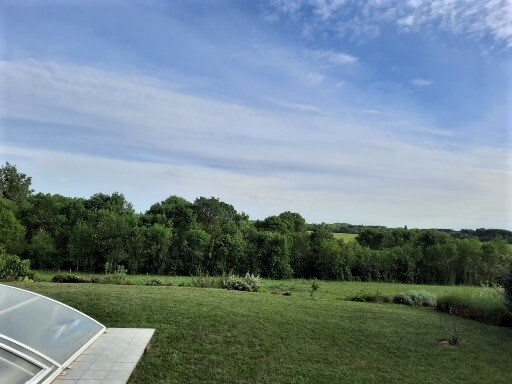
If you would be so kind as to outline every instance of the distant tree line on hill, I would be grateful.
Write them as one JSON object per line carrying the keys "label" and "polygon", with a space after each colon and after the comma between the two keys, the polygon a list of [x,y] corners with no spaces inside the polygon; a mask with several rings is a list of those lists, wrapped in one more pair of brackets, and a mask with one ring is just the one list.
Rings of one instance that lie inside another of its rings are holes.
{"label": "distant tree line on hill", "polygon": [[459,238],[440,230],[410,230],[403,228],[368,227],[358,228],[357,241],[345,241],[334,238],[332,225],[308,225],[299,213],[288,212],[251,222],[246,214],[237,212],[234,207],[216,198],[199,197],[193,203],[175,195],[153,205],[144,213],[135,213],[133,207],[121,193],[106,194],[98,193],[87,199],[39,193],[31,191],[31,178],[17,171],[15,166],[8,163],[0,169],[0,244],[7,252],[30,259],[33,267],[39,269],[68,270],[100,273],[115,270],[118,265],[124,265],[132,273],[172,274],[185,275],[196,274],[199,269],[214,274],[232,272],[242,274],[248,272],[274,278],[296,277],[347,280],[448,284],[499,283],[512,263],[512,249],[502,237],[483,242],[474,236]]}
{"label": "distant tree line on hill", "polygon": [[[451,229],[437,229],[440,231],[448,234],[455,238],[460,239],[475,237],[482,241],[490,241],[496,238],[500,237],[506,240],[510,244],[512,244],[512,231],[501,229],[493,229],[479,228],[475,230],[471,229],[462,229],[458,231]],[[333,233],[345,233],[358,234],[367,229],[373,229],[388,230],[389,228],[385,226],[373,225],[356,225],[345,223],[321,223]],[[315,224],[308,224],[308,230],[312,230],[315,226]]]}

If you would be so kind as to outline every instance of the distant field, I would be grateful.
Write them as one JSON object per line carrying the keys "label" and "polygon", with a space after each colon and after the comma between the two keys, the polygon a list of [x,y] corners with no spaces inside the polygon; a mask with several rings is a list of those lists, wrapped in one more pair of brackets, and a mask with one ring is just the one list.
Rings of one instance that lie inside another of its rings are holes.
{"label": "distant field", "polygon": [[[397,292],[414,286],[382,284],[321,282],[316,301],[312,300],[307,292],[311,282],[298,280],[277,281],[267,280],[264,285],[269,289],[278,283],[291,289],[292,296],[273,295],[269,293],[252,293],[192,287],[123,285],[30,283],[10,283],[54,298],[85,312],[109,327],[143,327],[156,328],[155,334],[144,356],[130,379],[129,384],[210,383],[270,384],[375,383],[510,383],[512,334],[511,330],[462,319],[457,319],[467,330],[462,345],[455,347],[441,345],[438,340],[447,337],[440,320],[452,321],[453,317],[428,309],[386,304],[357,303],[339,300],[343,295],[363,289]],[[431,287],[430,291],[441,291],[458,287]],[[185,282],[190,278],[170,278],[174,283]]]}
{"label": "distant field", "polygon": [[339,239],[343,239],[345,241],[355,241],[357,234],[343,233],[333,233],[334,237]]}
{"label": "distant field", "polygon": [[[333,232],[333,236],[338,239],[342,239],[346,241],[355,241],[357,234],[345,233],[341,233]],[[313,231],[307,231],[310,233]]]}

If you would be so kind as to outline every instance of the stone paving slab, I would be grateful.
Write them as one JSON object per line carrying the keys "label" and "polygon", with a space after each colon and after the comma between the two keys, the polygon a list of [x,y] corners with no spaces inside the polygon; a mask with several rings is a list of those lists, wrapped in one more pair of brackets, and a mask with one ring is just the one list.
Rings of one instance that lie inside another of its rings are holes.
{"label": "stone paving slab", "polygon": [[128,328],[107,328],[105,332],[64,370],[59,377],[54,380],[51,384],[126,384],[132,372],[143,353],[154,332],[154,329]]}

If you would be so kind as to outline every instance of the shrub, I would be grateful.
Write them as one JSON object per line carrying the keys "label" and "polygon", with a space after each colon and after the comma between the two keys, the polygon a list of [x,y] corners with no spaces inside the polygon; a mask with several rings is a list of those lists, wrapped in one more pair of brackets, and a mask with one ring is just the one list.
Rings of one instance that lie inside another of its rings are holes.
{"label": "shrub", "polygon": [[30,269],[30,260],[22,260],[19,256],[15,255],[7,254],[4,248],[0,246],[0,280],[8,280],[12,281],[26,278],[32,281],[35,277],[35,272]]}
{"label": "shrub", "polygon": [[505,326],[512,325],[512,315],[508,312],[503,299],[503,288],[496,288],[487,287],[478,293],[473,293],[465,291],[448,294],[448,295],[438,298],[437,309],[441,311],[491,324]]}
{"label": "shrub", "polygon": [[78,276],[73,274],[69,274],[59,273],[52,278],[52,282],[57,283],[83,283],[87,282],[87,280]]}
{"label": "shrub", "polygon": [[510,270],[503,283],[505,298],[505,303],[510,313],[512,313],[512,268],[511,266]]}
{"label": "shrub", "polygon": [[315,277],[312,283],[311,282],[310,295],[312,299],[314,299],[314,295],[316,292],[320,287],[320,286],[316,278]]}
{"label": "shrub", "polygon": [[222,283],[222,287],[226,289],[233,290],[247,291],[252,292],[258,292],[261,288],[261,284],[260,277],[252,274],[247,273],[243,278],[239,276],[231,273],[223,278]]}
{"label": "shrub", "polygon": [[101,277],[97,276],[93,276],[90,278],[90,282],[93,283],[98,284],[102,283],[102,281]]}
{"label": "shrub", "polygon": [[131,282],[127,280],[127,271],[123,265],[118,265],[116,269],[113,273],[106,274],[104,278],[102,280],[103,283],[108,284],[115,284],[119,285],[126,284],[131,284]]}
{"label": "shrub", "polygon": [[[450,336],[448,339],[441,340],[446,342],[450,345],[457,345],[462,343],[461,335],[469,329],[464,326],[461,322],[456,320],[456,318],[451,319],[448,317],[444,318],[440,317],[440,321],[444,329]],[[450,315],[453,312],[450,310]]]}
{"label": "shrub", "polygon": [[190,285],[194,287],[207,288],[219,288],[221,285],[221,281],[209,275],[208,272],[204,272],[200,269],[198,269],[196,277],[192,277]]}
{"label": "shrub", "polygon": [[160,286],[164,285],[162,281],[161,280],[157,278],[153,278],[145,282],[145,285],[148,286]]}
{"label": "shrub", "polygon": [[408,305],[413,306],[435,307],[437,305],[437,301],[436,296],[428,292],[424,291],[409,291],[395,296],[393,300],[395,303]]}
{"label": "shrub", "polygon": [[393,298],[389,296],[381,295],[378,291],[373,293],[367,292],[361,290],[360,292],[354,295],[350,296],[347,297],[347,300],[351,301],[362,302],[385,303],[391,303],[393,302]]}

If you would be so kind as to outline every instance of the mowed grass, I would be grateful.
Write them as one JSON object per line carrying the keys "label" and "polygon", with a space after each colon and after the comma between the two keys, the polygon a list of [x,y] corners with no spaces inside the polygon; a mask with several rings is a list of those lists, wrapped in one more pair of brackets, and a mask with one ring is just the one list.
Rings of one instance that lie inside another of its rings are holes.
{"label": "mowed grass", "polygon": [[[439,297],[449,294],[459,293],[476,294],[485,290],[481,287],[471,286],[451,286],[431,285],[409,284],[399,284],[372,282],[325,281],[318,281],[320,288],[315,294],[315,297],[320,299],[343,300],[360,293],[377,293],[381,295],[391,296],[413,290],[420,291],[427,291]],[[281,291],[289,291],[294,296],[305,298],[309,298],[312,280],[308,279],[284,279],[278,280],[263,278],[262,283],[263,291],[268,293],[278,289]],[[136,275],[127,275],[127,280],[134,284],[138,284],[143,285],[147,282],[153,279],[158,279],[164,284],[170,284],[174,286],[183,285],[188,286],[192,285],[192,281],[197,278],[190,276],[174,276],[143,274]],[[54,271],[38,271],[39,276],[45,281],[50,282],[52,277],[60,272]],[[100,274],[80,273],[70,272],[84,278],[89,279],[94,276],[104,276]]]}
{"label": "mowed grass", "polygon": [[[289,296],[188,287],[166,286],[30,283],[17,283],[13,285],[53,297],[86,313],[109,327],[147,327],[157,329],[150,345],[130,380],[131,384],[193,383],[501,383],[510,383],[512,368],[512,329],[496,327],[439,313],[432,309],[418,308],[395,305],[360,303],[331,299],[339,293],[333,286],[349,287],[353,284],[322,282],[315,301],[300,290]],[[467,327],[463,344],[455,347],[442,345],[437,341],[448,336],[441,326],[440,319],[457,320]],[[298,281],[291,281],[298,287],[305,285]]]}

